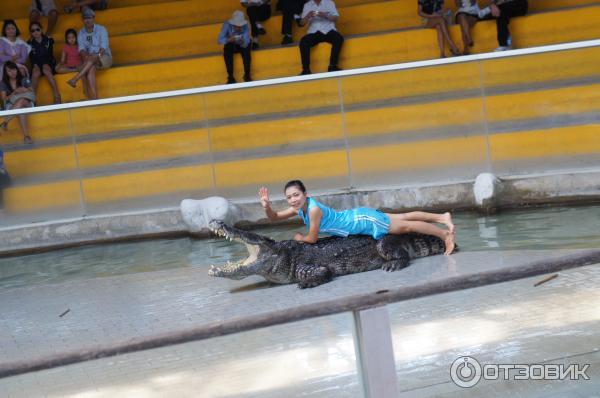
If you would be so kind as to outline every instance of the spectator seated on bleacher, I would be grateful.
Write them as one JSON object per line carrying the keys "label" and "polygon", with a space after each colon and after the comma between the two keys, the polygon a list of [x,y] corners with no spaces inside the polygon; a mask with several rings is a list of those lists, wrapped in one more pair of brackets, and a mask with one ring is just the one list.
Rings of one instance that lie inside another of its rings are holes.
{"label": "spectator seated on bleacher", "polygon": [[64,7],[64,13],[70,13],[78,9],[82,12],[87,8],[91,8],[93,10],[105,10],[108,6],[108,0],[73,0],[70,5]]}
{"label": "spectator seated on bleacher", "polygon": [[445,42],[447,42],[453,55],[460,55],[460,52],[450,37],[446,20],[444,17],[444,12],[443,8],[444,0],[418,0],[418,13],[423,19],[424,27],[436,29],[438,42],[440,53],[440,58],[445,58]]}
{"label": "spectator seated on bleacher", "polygon": [[328,71],[337,71],[341,69],[338,66],[340,52],[344,41],[343,36],[336,30],[335,23],[339,19],[339,14],[332,0],[310,0],[304,6],[301,23],[302,26],[309,22],[307,33],[301,40],[299,45],[302,63],[302,75],[310,74],[310,51],[313,46],[323,42],[329,42],[332,46]]}
{"label": "spectator seated on bleacher", "polygon": [[[0,84],[0,97],[3,102],[3,109],[7,110],[33,107],[36,99],[35,94],[31,86],[31,81],[26,77],[22,75],[20,70],[16,64],[11,61],[7,61],[4,65],[2,77]],[[22,132],[24,139],[24,143],[29,144],[34,143],[28,132],[26,115],[18,115]],[[14,117],[9,117],[0,123],[0,127],[6,130],[8,122]]]}
{"label": "spectator seated on bleacher", "polygon": [[281,44],[285,45],[293,43],[292,32],[293,22],[295,19],[299,26],[301,22],[301,16],[304,4],[308,1],[306,0],[279,0],[277,4],[277,9],[282,12],[282,32],[283,38]]}
{"label": "spectator seated on bleacher", "polygon": [[85,77],[88,85],[88,98],[93,99],[97,99],[96,70],[107,69],[112,66],[112,54],[109,45],[109,40],[108,33],[105,27],[95,23],[95,13],[91,8],[86,8],[81,12],[84,26],[79,32],[77,40],[79,49],[83,62],[83,66],[77,75],[66,83],[75,88],[77,81]]}
{"label": "spectator seated on bleacher", "polygon": [[456,0],[456,2],[458,7],[455,18],[455,22],[460,26],[463,43],[463,55],[467,55],[470,53],[470,49],[474,44],[474,42],[470,30],[478,21],[490,13],[489,7],[480,10],[477,0]]}
{"label": "spectator seated on bleacher", "polygon": [[52,33],[58,19],[58,9],[55,4],[53,0],[32,0],[29,16],[30,22],[40,22],[41,16],[46,16],[48,19],[48,24],[46,34],[47,36],[51,36]]}
{"label": "spectator seated on bleacher", "polygon": [[224,59],[228,76],[227,80],[227,84],[237,83],[234,77],[234,71],[233,54],[240,53],[242,57],[244,66],[244,81],[248,82],[252,81],[251,76],[251,41],[249,33],[248,23],[245,19],[242,11],[235,11],[230,19],[224,23],[218,37],[218,43],[224,46]]}
{"label": "spectator seated on bleacher", "polygon": [[28,77],[29,73],[26,65],[30,48],[28,44],[20,38],[20,32],[14,20],[8,18],[4,23],[2,31],[2,38],[0,38],[0,73],[2,70],[2,65],[7,62],[10,61],[15,63],[23,76]]}
{"label": "spectator seated on bleacher", "polygon": [[271,16],[271,9],[270,0],[240,0],[241,5],[246,8],[246,12],[250,23],[252,39],[252,49],[259,49],[259,35],[263,35],[267,32],[260,23],[268,20]]}
{"label": "spectator seated on bleacher", "polygon": [[52,89],[54,97],[54,104],[61,104],[61,98],[56,81],[54,77],[56,63],[53,52],[54,40],[50,38],[42,33],[42,25],[38,22],[30,22],[30,31],[31,37],[28,43],[31,48],[29,56],[31,62],[32,86],[34,91],[37,91],[39,80],[42,74],[46,77]]}
{"label": "spectator seated on bleacher", "polygon": [[489,0],[487,4],[491,10],[491,15],[496,18],[497,28],[497,38],[499,46],[495,51],[505,51],[512,48],[512,40],[508,27],[511,17],[522,16],[526,14],[528,10],[528,0]]}

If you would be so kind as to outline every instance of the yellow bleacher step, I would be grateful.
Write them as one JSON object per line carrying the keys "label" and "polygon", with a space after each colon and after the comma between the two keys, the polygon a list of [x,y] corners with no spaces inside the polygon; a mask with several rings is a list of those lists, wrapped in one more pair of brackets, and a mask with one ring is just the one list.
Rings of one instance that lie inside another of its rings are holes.
{"label": "yellow bleacher step", "polygon": [[[98,92],[102,98],[222,84],[226,78],[222,56],[209,56],[198,59],[182,60],[115,68],[98,73]],[[340,66],[346,69],[437,58],[438,54],[435,31],[428,29],[413,30],[354,38],[347,40],[342,51]],[[539,14],[513,19],[511,25],[514,45],[519,48],[590,39],[600,37],[600,5],[586,8]],[[260,51],[253,54],[252,74],[255,79],[263,79],[297,75],[300,70],[300,59],[297,46]],[[493,20],[476,24],[474,31],[475,44],[474,53],[486,52],[496,47],[496,28]],[[328,63],[330,45],[324,44],[314,49],[311,69],[315,72],[325,71]],[[83,99],[82,88],[72,89],[65,83],[71,75],[58,75],[57,79],[64,101],[70,102]],[[52,97],[48,84],[43,79],[38,90],[38,104],[51,104]],[[458,43],[460,34],[457,25],[451,28],[452,35]],[[238,78],[242,73],[241,60],[236,56],[236,69]],[[562,29],[555,29],[557,19],[561,20]]]}
{"label": "yellow bleacher step", "polygon": [[[81,186],[87,205],[95,205],[154,196],[212,189],[213,177],[217,189],[254,184],[264,184],[289,179],[293,170],[280,166],[284,164],[303,164],[303,179],[339,177],[348,174],[346,151],[341,149],[245,160],[143,171],[83,179],[81,184],[76,180],[9,188],[5,190],[5,204],[9,212],[35,211],[45,209],[78,206],[81,200],[79,192]],[[352,148],[350,154],[355,173],[380,173],[398,170],[411,170],[428,169],[444,166],[460,167],[473,161],[464,153],[484,155],[488,137],[481,135],[468,136]],[[600,125],[594,125],[561,127],[549,129],[514,132],[489,136],[491,156],[494,161],[506,161],[530,158],[542,158],[592,155],[600,152]]]}
{"label": "yellow bleacher step", "polygon": [[[170,29],[222,22],[229,18],[235,9],[242,9],[238,0],[221,0],[217,1],[199,0],[177,0],[167,2],[163,1],[152,4],[146,4],[117,8],[113,7],[97,12],[96,21],[107,28],[109,35],[113,37],[120,35]],[[61,15],[56,26],[54,35],[57,41],[63,41],[65,29],[72,28],[78,29],[82,27],[81,15],[77,13]],[[339,0],[335,3],[340,7],[369,2],[375,2],[379,0]],[[28,18],[22,15],[16,22],[26,38],[28,36]],[[194,38],[180,38],[180,40],[194,40]]]}
{"label": "yellow bleacher step", "polygon": [[[342,131],[342,117],[338,112],[322,115],[313,115],[215,127],[210,128],[210,140],[207,128],[199,128],[183,131],[141,135],[77,144],[77,162],[72,144],[9,152],[4,156],[7,168],[15,179],[76,170],[78,166],[82,170],[139,162],[156,162],[184,157],[201,156],[211,151],[216,152],[240,151],[340,139],[344,138]],[[440,129],[451,126],[470,126],[483,128],[483,105],[488,124],[547,118],[552,117],[600,112],[600,84],[488,96],[485,102],[478,96],[459,99],[350,111],[346,111],[344,123],[348,137],[353,138],[385,134],[399,134],[430,129]]]}
{"label": "yellow bleacher step", "polygon": [[[277,114],[340,107],[339,85],[336,79],[328,79],[255,88],[248,90],[238,90],[136,102],[31,115],[28,120],[32,135],[37,142],[60,139],[99,134],[109,135],[123,131],[158,129],[176,125],[203,124],[207,120],[226,120],[250,115]],[[486,90],[509,85],[526,85],[557,81],[586,79],[599,75],[600,47],[570,50],[559,53],[545,53],[468,63],[451,64],[376,74],[350,76],[343,78],[341,85],[345,107],[368,102],[402,98],[437,95],[452,92],[481,91],[482,77]],[[9,131],[0,135],[0,144],[4,145],[20,143],[22,139],[16,119],[9,124]],[[516,71],[507,75],[506,70]]]}

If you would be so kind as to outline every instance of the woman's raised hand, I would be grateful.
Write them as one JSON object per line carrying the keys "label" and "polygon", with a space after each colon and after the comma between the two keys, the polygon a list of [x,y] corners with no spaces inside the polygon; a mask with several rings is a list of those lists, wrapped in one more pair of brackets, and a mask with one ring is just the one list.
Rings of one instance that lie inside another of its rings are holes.
{"label": "woman's raised hand", "polygon": [[266,208],[270,207],[270,203],[268,189],[265,187],[261,187],[259,190],[259,197],[262,207],[266,209]]}

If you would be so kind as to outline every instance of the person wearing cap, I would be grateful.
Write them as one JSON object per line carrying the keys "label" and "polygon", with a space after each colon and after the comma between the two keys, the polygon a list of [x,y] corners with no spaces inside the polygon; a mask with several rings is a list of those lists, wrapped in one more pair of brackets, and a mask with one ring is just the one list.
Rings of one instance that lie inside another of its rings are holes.
{"label": "person wearing cap", "polygon": [[251,68],[251,41],[249,31],[248,23],[245,19],[242,11],[235,11],[230,19],[224,23],[218,37],[218,43],[224,46],[224,58],[228,76],[227,80],[227,84],[236,83],[233,73],[233,54],[240,53],[242,57],[244,66],[244,81],[248,82],[252,81],[250,72]]}
{"label": "person wearing cap", "polygon": [[329,42],[332,46],[328,71],[340,71],[338,66],[339,56],[344,40],[343,36],[336,30],[335,23],[340,17],[333,0],[310,0],[304,6],[300,25],[303,26],[308,23],[309,25],[307,33],[301,40],[299,45],[302,63],[302,75],[310,74],[310,51],[313,46],[323,42]]}
{"label": "person wearing cap", "polygon": [[95,23],[95,13],[91,8],[87,8],[82,11],[82,16],[84,27],[78,32],[78,45],[80,54],[84,64],[78,74],[67,82],[71,87],[76,87],[76,82],[86,76],[88,86],[89,99],[97,99],[96,74],[96,69],[109,69],[112,65],[112,55],[110,50],[108,33],[105,27]]}
{"label": "person wearing cap", "polygon": [[93,10],[105,10],[108,6],[108,0],[72,0],[70,5],[64,7],[64,12],[68,14],[69,13],[78,8],[83,12],[86,8],[90,8]]}
{"label": "person wearing cap", "polygon": [[32,0],[29,16],[30,23],[35,22],[40,22],[41,16],[47,16],[48,20],[46,35],[50,37],[55,26],[58,19],[58,9],[55,4],[53,0]]}
{"label": "person wearing cap", "polygon": [[271,7],[270,0],[240,0],[241,5],[246,8],[246,12],[249,19],[252,39],[252,49],[254,50],[259,48],[259,35],[265,35],[266,31],[260,22],[263,22],[267,20],[271,17]]}

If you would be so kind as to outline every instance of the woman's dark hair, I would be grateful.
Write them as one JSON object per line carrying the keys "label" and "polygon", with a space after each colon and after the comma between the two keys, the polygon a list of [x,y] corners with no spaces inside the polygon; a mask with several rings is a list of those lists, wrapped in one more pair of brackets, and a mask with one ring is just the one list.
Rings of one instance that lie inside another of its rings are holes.
{"label": "woman's dark hair", "polygon": [[7,37],[6,32],[6,28],[10,25],[11,25],[15,26],[16,30],[16,35],[17,37],[20,36],[20,31],[14,19],[5,19],[4,22],[2,30],[2,36]]}
{"label": "woman's dark hair", "polygon": [[12,91],[12,87],[10,84],[10,79],[8,75],[8,69],[16,69],[17,71],[16,82],[17,80],[17,87],[20,87],[22,82],[23,76],[17,65],[13,62],[12,61],[8,61],[4,63],[2,81],[6,86],[8,88]]}
{"label": "woman's dark hair", "polygon": [[75,29],[71,28],[70,28],[65,31],[65,43],[69,44],[67,39],[69,34],[73,34],[75,37],[75,44],[77,44],[77,33]]}
{"label": "woman's dark hair", "polygon": [[288,190],[287,189],[294,186],[304,193],[306,193],[306,189],[303,183],[299,180],[292,180],[288,182],[287,182],[284,188],[284,192]]}
{"label": "woman's dark hair", "polygon": [[[31,28],[34,26],[39,26],[40,30],[42,30],[42,26],[40,22],[36,21],[31,21],[29,25],[29,30],[31,34]],[[43,35],[43,32],[42,33]]]}

